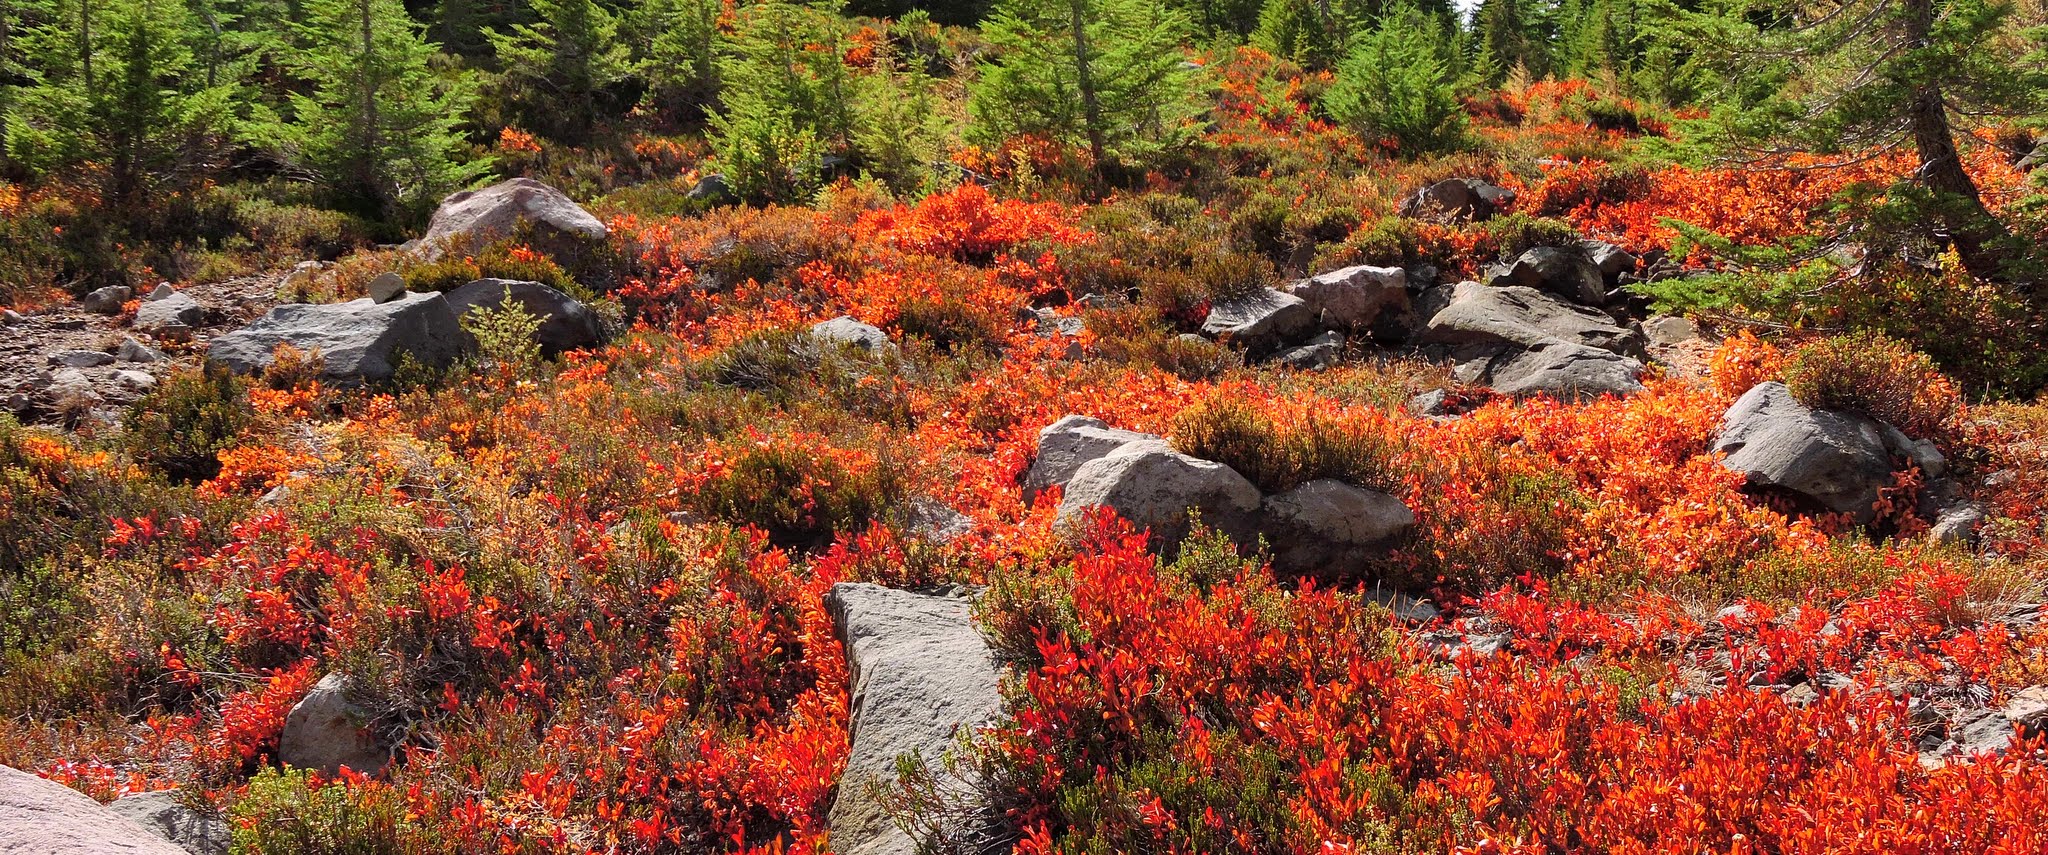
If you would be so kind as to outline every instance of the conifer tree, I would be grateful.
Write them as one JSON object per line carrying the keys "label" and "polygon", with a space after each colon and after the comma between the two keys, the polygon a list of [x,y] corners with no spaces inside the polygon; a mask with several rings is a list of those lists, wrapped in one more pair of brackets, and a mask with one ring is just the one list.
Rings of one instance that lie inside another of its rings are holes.
{"label": "conifer tree", "polygon": [[1473,17],[1473,26],[1477,34],[1481,70],[1488,85],[1496,85],[1518,66],[1536,79],[1551,74],[1550,50],[1550,22],[1532,0],[1483,0]]}
{"label": "conifer tree", "polygon": [[1043,134],[1057,140],[1086,146],[1098,171],[1117,161],[1133,161],[1188,139],[1187,122],[1199,113],[1196,75],[1181,50],[1187,23],[1178,10],[1142,0],[1002,0],[983,31],[996,50],[995,58],[984,64],[969,105],[979,136],[994,141],[1020,134]]}
{"label": "conifer tree", "polygon": [[2024,30],[2013,22],[2013,7],[2002,0],[1861,0],[1825,5],[1739,2],[1691,20],[1700,47],[1729,83],[1719,119],[1724,140],[1766,149],[1787,143],[1814,151],[1856,153],[1879,147],[1909,146],[1920,160],[1911,182],[1926,194],[1924,216],[1934,227],[1932,236],[1952,245],[1969,270],[1980,277],[1999,278],[2026,249],[1986,207],[1977,184],[1964,167],[1956,130],[1957,123],[2035,114],[2048,105],[2048,60],[2038,30]]}
{"label": "conifer tree", "polygon": [[721,107],[710,116],[713,149],[727,178],[738,192],[756,199],[787,201],[806,197],[820,185],[826,156],[848,151],[854,124],[852,81],[843,57],[843,20],[832,12],[784,0],[767,0],[745,9],[735,38],[729,42],[717,65],[723,88]]}
{"label": "conifer tree", "polygon": [[853,137],[864,170],[899,195],[917,195],[936,188],[940,181],[936,167],[944,162],[953,133],[932,90],[932,81],[917,64],[901,62],[894,49],[884,48],[875,58],[873,70],[857,79],[858,109]]}
{"label": "conifer tree", "polygon": [[301,75],[312,83],[312,94],[293,97],[294,121],[286,134],[309,171],[343,202],[366,213],[396,221],[418,218],[442,195],[474,179],[483,165],[465,165],[458,159],[464,143],[456,129],[474,94],[465,76],[437,73],[429,65],[436,52],[398,0],[306,0],[299,65]]}
{"label": "conifer tree", "polygon": [[634,57],[647,86],[643,102],[671,121],[687,121],[707,109],[717,95],[718,19],[723,10],[722,0],[648,0],[634,10],[629,29],[633,36]]}
{"label": "conifer tree", "polygon": [[1380,24],[1359,34],[1322,103],[1331,116],[1372,140],[1392,140],[1403,157],[1454,150],[1464,144],[1467,118],[1454,90],[1454,76],[1447,58],[1452,49],[1437,22],[1415,10],[1406,10],[1384,17]]}
{"label": "conifer tree", "polygon": [[102,202],[130,212],[151,202],[157,194],[192,187],[219,169],[236,131],[228,85],[210,85],[198,69],[187,40],[190,36],[188,11],[179,0],[112,0],[108,2],[76,2],[26,39],[42,70],[31,85],[21,89],[9,146],[23,164],[47,172],[89,162],[102,166]]}
{"label": "conifer tree", "polygon": [[585,141],[612,98],[608,88],[626,79],[632,71],[627,45],[618,39],[619,22],[612,13],[592,0],[530,0],[538,22],[514,25],[510,31],[490,34],[512,105],[525,127],[572,144]]}

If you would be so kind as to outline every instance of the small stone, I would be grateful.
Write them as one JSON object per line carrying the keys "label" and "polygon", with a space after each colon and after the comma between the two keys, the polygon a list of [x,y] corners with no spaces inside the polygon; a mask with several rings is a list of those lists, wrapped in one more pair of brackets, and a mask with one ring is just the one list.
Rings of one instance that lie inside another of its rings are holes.
{"label": "small stone", "polygon": [[1386,608],[1399,620],[1410,623],[1425,624],[1439,619],[1442,615],[1441,611],[1435,606],[1424,600],[1416,598],[1400,592],[1375,589],[1370,596],[1373,601]]}
{"label": "small stone", "polygon": [[155,377],[146,372],[135,370],[120,370],[113,375],[117,384],[129,391],[141,393],[146,393],[156,388],[158,382]]}
{"label": "small stone", "polygon": [[32,399],[28,394],[16,392],[0,397],[0,409],[13,414],[19,414],[27,411],[32,403]]}
{"label": "small stone", "polygon": [[377,774],[389,760],[389,753],[366,729],[365,713],[347,698],[348,680],[344,674],[330,673],[322,678],[305,697],[288,712],[280,738],[278,757],[283,764],[318,771],[331,778],[344,766],[365,774]]}
{"label": "small stone", "polygon": [[2004,716],[2012,722],[2020,726],[2024,734],[2030,737],[2037,736],[2048,730],[2048,686],[2035,686],[2021,690],[2013,695],[2003,709]]}
{"label": "small stone", "polygon": [[1339,350],[1337,346],[1325,343],[1300,346],[1283,350],[1273,356],[1270,361],[1274,364],[1300,370],[1323,370],[1339,362]]}
{"label": "small stone", "polygon": [[132,290],[128,286],[110,285],[95,290],[80,298],[79,303],[86,311],[101,314],[115,314],[121,312],[123,305],[134,296]]}
{"label": "small stone", "polygon": [[57,352],[49,356],[49,364],[73,368],[92,368],[113,364],[116,360],[112,354],[97,351],[78,349]]}
{"label": "small stone", "polygon": [[138,307],[134,323],[137,328],[148,330],[169,328],[174,326],[195,327],[204,321],[204,307],[189,296],[175,291],[168,291],[168,284],[162,286]]}
{"label": "small stone", "polygon": [[859,321],[849,316],[842,316],[813,325],[811,332],[812,336],[822,341],[853,347],[871,353],[881,353],[892,349],[893,345],[885,332],[876,327]]}
{"label": "small stone", "polygon": [[1643,331],[1650,344],[1656,346],[1671,346],[1700,338],[1697,327],[1691,320],[1682,317],[1668,316],[1656,316],[1643,321],[1642,326]]}
{"label": "small stone", "polygon": [[1944,545],[1972,546],[1978,541],[1978,529],[1986,519],[1986,512],[1982,506],[1972,503],[1966,503],[1946,510],[1939,515],[1930,528],[1928,538],[1932,542]]}
{"label": "small stone", "polygon": [[1406,408],[1411,414],[1419,416],[1441,416],[1448,415],[1447,405],[1449,398],[1448,390],[1436,389],[1414,395],[1406,404]]}
{"label": "small stone", "polygon": [[403,277],[394,272],[386,272],[372,279],[367,286],[368,295],[377,304],[388,303],[401,298],[406,292],[406,285]]}
{"label": "small stone", "polygon": [[165,361],[169,358],[161,351],[147,345],[132,337],[125,337],[117,349],[116,355],[121,361],[135,363],[156,363]]}
{"label": "small stone", "polygon": [[24,316],[12,309],[0,309],[0,325],[4,325],[11,326],[25,323],[26,319]]}
{"label": "small stone", "polygon": [[146,300],[153,301],[157,301],[169,298],[177,293],[173,286],[168,282],[161,282],[147,295]]}

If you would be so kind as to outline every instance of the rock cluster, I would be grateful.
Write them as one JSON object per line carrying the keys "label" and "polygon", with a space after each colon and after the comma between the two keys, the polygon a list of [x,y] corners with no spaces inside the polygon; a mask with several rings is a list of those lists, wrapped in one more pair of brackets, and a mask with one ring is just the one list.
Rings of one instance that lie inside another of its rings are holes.
{"label": "rock cluster", "polygon": [[1108,508],[1169,546],[1187,536],[1191,510],[1206,524],[1249,545],[1262,536],[1272,549],[1275,568],[1284,572],[1330,578],[1354,576],[1369,569],[1372,561],[1415,526],[1415,515],[1395,496],[1330,479],[1314,480],[1281,493],[1266,495],[1231,466],[1178,453],[1164,437],[1112,428],[1098,419],[1071,414],[1041,430],[1037,456],[1023,479],[1027,500],[1054,486],[1063,488],[1058,517],[1068,524],[1076,524],[1095,508]]}

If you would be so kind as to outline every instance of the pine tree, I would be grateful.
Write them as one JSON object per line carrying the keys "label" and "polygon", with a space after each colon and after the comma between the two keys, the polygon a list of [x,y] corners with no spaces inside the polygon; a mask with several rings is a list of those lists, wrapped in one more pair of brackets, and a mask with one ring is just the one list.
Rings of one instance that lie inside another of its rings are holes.
{"label": "pine tree", "polygon": [[187,40],[191,35],[186,7],[176,0],[114,0],[97,4],[80,0],[25,39],[41,70],[31,86],[21,88],[10,139],[11,152],[26,165],[42,171],[59,171],[89,163],[100,166],[102,202],[123,211],[135,212],[165,193],[194,187],[220,169],[237,129],[230,102],[232,86],[209,82],[198,70]]}
{"label": "pine tree", "polygon": [[954,136],[952,127],[940,111],[931,80],[918,65],[900,62],[894,49],[878,51],[872,71],[857,79],[858,105],[853,138],[864,171],[898,195],[915,196],[936,188],[941,179],[937,167],[943,164]]}
{"label": "pine tree", "polygon": [[464,145],[456,129],[473,96],[468,79],[456,74],[438,74],[429,66],[436,52],[397,0],[306,0],[299,73],[313,84],[312,94],[292,97],[294,120],[287,135],[308,170],[341,201],[364,212],[395,221],[417,219],[438,197],[476,178],[484,166],[463,164],[458,159]]}
{"label": "pine tree", "polygon": [[689,121],[707,110],[718,92],[717,53],[719,40],[718,19],[723,9],[722,0],[649,0],[634,10],[629,29],[633,37],[634,57],[647,86],[643,102],[671,122]]}
{"label": "pine tree", "polygon": [[722,108],[710,115],[713,148],[729,182],[742,194],[758,199],[784,201],[805,198],[821,184],[825,158],[849,151],[853,130],[852,81],[843,57],[843,20],[831,12],[783,0],[768,0],[747,9],[717,68],[723,85]]}
{"label": "pine tree", "polygon": [[1551,73],[1549,20],[1532,0],[1483,0],[1473,17],[1473,25],[1477,34],[1482,72],[1488,85],[1498,85],[1513,69],[1522,68],[1532,77],[1539,79]]}
{"label": "pine tree", "polygon": [[1410,10],[1386,16],[1379,25],[1355,37],[1353,49],[1340,67],[1322,103],[1331,116],[1372,140],[1391,140],[1403,157],[1456,150],[1465,143],[1467,118],[1454,90],[1454,76],[1447,58],[1452,49],[1439,22],[1419,12]]}
{"label": "pine tree", "polygon": [[1196,77],[1180,50],[1187,23],[1179,11],[1142,0],[1002,0],[983,32],[996,51],[995,59],[984,64],[970,103],[976,134],[993,141],[1021,134],[1043,134],[1057,140],[1086,145],[1098,171],[1117,161],[1134,161],[1189,138],[1188,122],[1199,113]]}
{"label": "pine tree", "polygon": [[609,88],[627,78],[633,72],[626,45],[618,39],[619,22],[610,12],[592,0],[530,0],[539,19],[536,23],[514,25],[509,31],[490,35],[507,89],[506,95],[526,127],[571,144],[584,142],[611,100]]}
{"label": "pine tree", "polygon": [[1729,82],[1719,124],[1726,141],[1767,146],[1786,143],[1817,151],[1859,152],[1879,147],[1910,146],[1921,161],[1911,183],[1926,195],[1924,217],[1933,228],[1931,236],[1952,245],[1970,272],[1989,279],[2004,276],[2008,262],[2024,254],[2024,247],[1986,207],[1976,183],[1964,168],[1955,130],[1959,122],[2032,115],[2048,107],[2048,59],[2038,31],[2023,30],[2013,23],[2013,6],[2001,0],[1855,0],[1825,9],[1766,7],[1744,3],[1691,19],[1699,47]]}

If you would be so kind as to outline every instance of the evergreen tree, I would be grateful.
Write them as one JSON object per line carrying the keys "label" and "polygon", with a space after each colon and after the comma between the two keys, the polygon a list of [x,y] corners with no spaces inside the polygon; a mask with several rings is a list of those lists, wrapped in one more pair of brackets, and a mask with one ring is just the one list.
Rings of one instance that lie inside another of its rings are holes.
{"label": "evergreen tree", "polygon": [[1467,118],[1455,93],[1453,75],[1447,59],[1452,47],[1445,39],[1439,22],[1413,10],[1388,15],[1377,26],[1360,34],[1321,102],[1331,116],[1372,140],[1391,140],[1404,157],[1455,150],[1465,143]]}
{"label": "evergreen tree", "polygon": [[1200,112],[1196,77],[1180,49],[1187,22],[1177,10],[1141,0],[1002,0],[983,32],[996,51],[995,59],[984,64],[970,104],[977,134],[996,141],[1018,134],[1043,134],[1061,141],[1086,145],[1098,170],[1116,161],[1130,161],[1183,141],[1190,135],[1186,124]]}
{"label": "evergreen tree", "polygon": [[1175,4],[1191,21],[1198,32],[1207,38],[1241,39],[1251,34],[1261,20],[1263,3],[1259,0],[1176,0]]}
{"label": "evergreen tree", "polygon": [[208,83],[189,49],[189,18],[185,6],[176,0],[114,0],[97,4],[81,0],[26,39],[39,56],[42,73],[20,92],[10,144],[14,155],[27,165],[48,172],[88,163],[102,166],[102,202],[122,210],[135,211],[161,194],[195,186],[218,170],[238,129],[231,108],[232,85]]}
{"label": "evergreen tree", "polygon": [[1483,0],[1474,15],[1473,24],[1477,37],[1482,75],[1487,85],[1498,85],[1513,69],[1522,68],[1532,77],[1541,78],[1551,73],[1550,50],[1550,22],[1542,9],[1532,0]]}
{"label": "evergreen tree", "polygon": [[942,181],[936,168],[945,162],[953,132],[940,110],[930,79],[919,66],[900,62],[894,49],[884,49],[876,55],[873,71],[858,78],[858,109],[854,129],[854,141],[864,170],[899,195],[918,195],[933,189]]}
{"label": "evergreen tree", "polygon": [[1963,165],[1954,125],[1988,117],[2033,115],[2048,105],[2048,60],[2037,30],[2023,30],[2013,22],[2013,6],[2001,0],[1853,0],[1824,8],[1743,3],[1692,18],[1700,47],[1729,82],[1719,124],[1728,141],[1769,146],[1788,143],[1817,151],[1858,152],[1877,147],[1911,146],[1921,163],[1912,181],[1926,195],[1924,217],[1933,228],[1931,236],[1953,245],[1969,271],[1981,277],[1999,277],[2024,248],[1984,204],[1978,187]]}
{"label": "evergreen tree", "polygon": [[693,119],[711,104],[717,93],[718,16],[723,12],[723,0],[648,0],[635,10],[631,21],[635,59],[647,86],[643,101],[665,118],[677,122]]}
{"label": "evergreen tree", "polygon": [[397,0],[306,0],[299,61],[301,74],[312,83],[312,93],[292,98],[295,121],[286,134],[309,170],[345,204],[383,218],[401,221],[417,218],[443,195],[480,175],[483,165],[464,165],[458,158],[465,145],[455,129],[474,94],[467,79],[457,74],[438,74],[429,66],[436,52]]}
{"label": "evergreen tree", "polygon": [[717,64],[722,86],[722,107],[710,116],[713,148],[728,179],[740,193],[759,199],[787,201],[806,197],[820,185],[826,156],[848,151],[855,121],[850,102],[854,87],[843,57],[843,20],[831,12],[783,0],[767,0],[745,10],[738,31]]}
{"label": "evergreen tree", "polygon": [[509,32],[490,34],[507,88],[506,96],[524,127],[572,144],[585,141],[612,98],[609,88],[626,79],[632,71],[627,46],[618,39],[619,23],[611,13],[592,0],[531,0],[538,22],[513,26]]}

